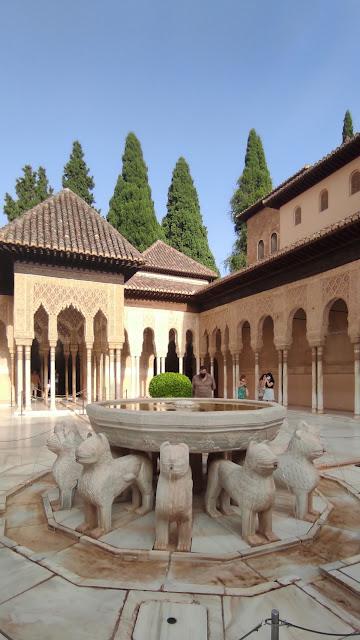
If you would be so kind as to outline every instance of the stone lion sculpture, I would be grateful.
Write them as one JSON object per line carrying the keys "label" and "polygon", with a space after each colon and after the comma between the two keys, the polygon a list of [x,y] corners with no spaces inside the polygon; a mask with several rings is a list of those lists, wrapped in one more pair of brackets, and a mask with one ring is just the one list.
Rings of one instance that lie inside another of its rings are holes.
{"label": "stone lion sculpture", "polygon": [[111,530],[112,514],[112,505],[115,499],[127,489],[132,486],[132,509],[142,515],[151,511],[153,506],[152,463],[146,455],[138,454],[125,455],[115,460],[112,456],[108,440],[104,433],[90,435],[76,450],[76,461],[83,466],[83,472],[79,480],[78,489],[85,502],[85,522],[77,527],[77,531],[87,534],[94,538],[98,538]]}
{"label": "stone lion sculpture", "polygon": [[177,551],[190,551],[191,547],[192,527],[192,493],[193,487],[192,474],[189,462],[189,447],[184,443],[173,445],[168,442],[163,442],[160,448],[160,474],[157,487],[155,513],[156,519],[156,538],[154,548],[158,550],[167,550],[169,543],[169,529],[172,522],[176,523],[178,532]]}
{"label": "stone lion sculpture", "polygon": [[59,509],[71,509],[75,490],[80,476],[82,472],[82,466],[76,462],[75,455],[75,451],[79,444],[83,441],[86,436],[80,432],[76,426],[63,423],[55,426],[54,433],[47,439],[47,446],[49,450],[56,454],[57,457],[52,468],[52,473],[59,490]]}
{"label": "stone lion sculpture", "polygon": [[280,488],[288,488],[295,496],[295,517],[299,519],[314,522],[320,514],[313,509],[313,493],[320,480],[320,476],[318,471],[314,465],[314,460],[322,456],[325,451],[320,439],[319,429],[302,421],[295,429],[291,437],[286,451],[278,455],[278,467],[274,474],[275,485]]}
{"label": "stone lion sculpture", "polygon": [[[249,443],[243,467],[229,460],[215,460],[210,464],[205,499],[206,512],[212,517],[216,518],[222,514],[229,515],[235,513],[230,504],[230,499],[239,506],[241,511],[241,517],[242,537],[252,546],[280,540],[272,531],[272,511],[275,495],[275,488],[273,473],[277,466],[277,458],[266,443],[257,443],[253,441]],[[258,515],[258,533],[255,527]],[[220,512],[217,508],[218,499],[220,503]]]}

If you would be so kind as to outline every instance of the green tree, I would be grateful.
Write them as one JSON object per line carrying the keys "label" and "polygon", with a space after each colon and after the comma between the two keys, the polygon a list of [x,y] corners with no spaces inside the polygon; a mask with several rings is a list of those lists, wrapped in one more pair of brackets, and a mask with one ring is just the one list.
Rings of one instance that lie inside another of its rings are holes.
{"label": "green tree", "polygon": [[48,179],[46,173],[46,169],[40,166],[37,172],[37,177],[36,192],[40,203],[47,198],[54,192],[51,186],[49,186]]}
{"label": "green tree", "polygon": [[95,185],[93,177],[89,174],[89,170],[84,159],[84,153],[81,145],[79,141],[74,141],[73,144],[69,160],[65,166],[62,181],[62,187],[70,189],[86,201],[91,207],[95,201],[92,191]]}
{"label": "green tree", "polygon": [[231,272],[236,270],[246,265],[247,243],[247,228],[246,223],[242,223],[238,221],[238,215],[251,205],[271,191],[272,187],[271,177],[267,165],[265,155],[261,139],[253,128],[249,133],[245,158],[245,164],[243,172],[237,182],[237,187],[231,200],[231,216],[235,227],[235,231],[237,235],[231,255],[225,260],[224,265]]}
{"label": "green tree", "polygon": [[5,195],[4,212],[7,216],[9,221],[11,221],[18,217],[24,212],[28,210],[43,201],[53,193],[53,189],[49,185],[44,167],[39,167],[38,171],[34,171],[30,165],[25,165],[22,170],[24,174],[16,180],[15,191],[18,199],[13,198],[7,192]]}
{"label": "green tree", "polygon": [[344,117],[342,135],[342,141],[343,143],[350,139],[354,136],[354,132],[352,118],[351,114],[349,110],[347,110]]}
{"label": "green tree", "polygon": [[148,174],[147,167],[144,161],[140,143],[134,133],[130,132],[126,139],[124,153],[122,159],[122,172],[119,176],[111,199],[109,203],[108,221],[133,245],[142,252],[158,239],[162,239],[163,235],[161,227],[157,220],[151,195],[151,191],[148,181]]}
{"label": "green tree", "polygon": [[177,162],[172,175],[172,180],[168,192],[167,213],[162,221],[162,225],[167,242],[173,247],[202,264],[217,272],[216,264],[208,243],[207,230],[203,223],[197,192],[193,182],[187,161],[181,156]]}

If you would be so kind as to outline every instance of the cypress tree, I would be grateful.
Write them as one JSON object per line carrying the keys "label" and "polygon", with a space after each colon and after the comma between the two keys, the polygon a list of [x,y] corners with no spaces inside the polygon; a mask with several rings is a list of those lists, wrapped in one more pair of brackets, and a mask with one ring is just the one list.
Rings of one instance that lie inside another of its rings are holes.
{"label": "cypress tree", "polygon": [[43,201],[51,195],[52,195],[53,191],[52,187],[49,186],[48,179],[46,173],[46,169],[40,166],[37,172],[37,178],[36,191],[39,202]]}
{"label": "cypress tree", "polygon": [[351,114],[349,110],[347,110],[344,117],[342,135],[342,141],[343,143],[350,139],[354,136],[354,132],[352,118]]}
{"label": "cypress tree", "polygon": [[91,207],[95,201],[92,191],[95,185],[93,177],[89,174],[89,170],[84,159],[84,153],[81,145],[79,141],[74,141],[73,144],[69,160],[65,166],[62,181],[62,187],[70,189],[86,201]]}
{"label": "cypress tree", "polygon": [[224,264],[227,269],[232,272],[246,265],[247,241],[247,228],[246,223],[238,222],[237,216],[248,207],[271,191],[272,187],[271,177],[267,165],[265,155],[261,139],[253,128],[251,129],[248,137],[244,170],[237,182],[238,186],[231,200],[231,215],[237,237],[233,247],[232,254],[225,260]]}
{"label": "cypress tree", "polygon": [[9,221],[11,221],[18,217],[24,212],[43,201],[53,193],[53,189],[49,185],[44,167],[39,167],[38,172],[34,171],[30,165],[23,166],[23,175],[17,179],[15,188],[17,199],[12,198],[7,192],[5,195],[4,212],[7,216]]}
{"label": "cypress tree", "polygon": [[197,192],[193,182],[187,161],[181,156],[177,162],[172,175],[172,180],[168,192],[167,213],[162,221],[162,225],[167,242],[173,247],[202,264],[217,272],[216,264],[208,243],[207,230],[203,223]]}
{"label": "cypress tree", "polygon": [[111,199],[109,203],[108,221],[133,245],[142,252],[158,239],[163,238],[162,229],[156,218],[154,206],[151,196],[151,191],[148,181],[148,174],[147,167],[144,161],[140,143],[134,133],[130,132],[126,138],[125,149],[122,158],[122,172],[119,176]]}

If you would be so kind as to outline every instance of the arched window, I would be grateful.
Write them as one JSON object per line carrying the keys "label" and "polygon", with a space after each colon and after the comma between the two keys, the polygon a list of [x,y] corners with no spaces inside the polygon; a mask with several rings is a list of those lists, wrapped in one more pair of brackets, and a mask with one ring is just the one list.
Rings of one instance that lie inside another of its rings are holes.
{"label": "arched window", "polygon": [[277,232],[276,234],[275,232],[271,234],[270,246],[271,254],[275,253],[278,249],[278,239]]}
{"label": "arched window", "polygon": [[302,217],[301,207],[296,207],[295,211],[294,212],[294,225],[298,225],[301,224],[301,215]]}
{"label": "arched window", "polygon": [[258,258],[259,260],[263,258],[264,256],[264,244],[263,240],[260,240],[258,243]]}
{"label": "arched window", "polygon": [[320,212],[324,211],[324,210],[328,209],[328,193],[327,189],[324,189],[320,194]]}
{"label": "arched window", "polygon": [[351,175],[350,182],[350,195],[352,195],[360,191],[360,171],[356,171]]}

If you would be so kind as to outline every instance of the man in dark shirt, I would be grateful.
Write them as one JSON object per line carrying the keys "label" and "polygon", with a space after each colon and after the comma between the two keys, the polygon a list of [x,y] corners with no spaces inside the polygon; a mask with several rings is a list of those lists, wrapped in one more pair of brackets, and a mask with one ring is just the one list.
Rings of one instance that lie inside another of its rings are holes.
{"label": "man in dark shirt", "polygon": [[201,366],[200,373],[195,375],[192,380],[192,393],[193,397],[204,398],[211,398],[216,388],[215,381],[212,375],[208,374],[205,366]]}

